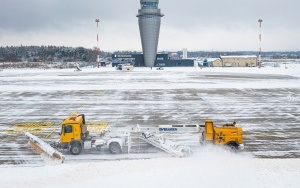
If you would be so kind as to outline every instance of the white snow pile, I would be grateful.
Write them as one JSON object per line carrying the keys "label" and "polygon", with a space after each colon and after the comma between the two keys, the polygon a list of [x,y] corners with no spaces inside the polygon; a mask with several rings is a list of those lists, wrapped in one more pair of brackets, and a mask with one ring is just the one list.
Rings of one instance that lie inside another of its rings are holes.
{"label": "white snow pile", "polygon": [[268,187],[272,188],[277,187],[300,187],[300,159],[257,159],[237,153],[230,153],[219,148],[209,147],[204,149],[200,153],[188,158],[165,158],[138,160],[105,161],[101,162],[85,162],[77,163],[73,162],[60,165],[56,165],[40,167],[26,167],[4,168],[0,168],[0,184],[2,188],[8,188],[29,187],[33,188],[60,187],[103,187],[144,188],[165,187],[180,188],[185,187],[189,188],[210,187],[247,187],[251,188]]}

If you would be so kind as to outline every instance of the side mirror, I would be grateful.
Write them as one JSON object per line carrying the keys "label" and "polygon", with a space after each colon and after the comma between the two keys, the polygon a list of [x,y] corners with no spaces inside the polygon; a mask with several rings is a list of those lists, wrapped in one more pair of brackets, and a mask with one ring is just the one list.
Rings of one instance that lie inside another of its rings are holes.
{"label": "side mirror", "polygon": [[58,135],[61,135],[61,133],[58,133]]}

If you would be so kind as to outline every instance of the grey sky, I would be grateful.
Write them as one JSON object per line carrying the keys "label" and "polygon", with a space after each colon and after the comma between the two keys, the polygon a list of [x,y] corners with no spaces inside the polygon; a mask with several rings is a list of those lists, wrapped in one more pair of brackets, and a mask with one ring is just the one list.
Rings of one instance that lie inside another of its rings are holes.
{"label": "grey sky", "polygon": [[[258,19],[263,19],[262,28],[262,49],[267,51],[280,50],[300,50],[300,0],[294,0],[210,0],[160,0],[159,6],[165,15],[162,20],[158,50],[180,50],[184,48],[191,50],[257,50],[259,45],[258,36]],[[138,26],[138,19],[135,17],[139,8],[139,0],[90,0],[86,1],[78,0],[0,0],[0,46],[13,45],[49,45],[80,46],[91,48],[97,45],[96,36],[98,32],[100,36],[99,48],[106,51],[123,50],[134,50],[141,51],[141,45]],[[97,31],[95,19],[100,18],[100,27]]]}

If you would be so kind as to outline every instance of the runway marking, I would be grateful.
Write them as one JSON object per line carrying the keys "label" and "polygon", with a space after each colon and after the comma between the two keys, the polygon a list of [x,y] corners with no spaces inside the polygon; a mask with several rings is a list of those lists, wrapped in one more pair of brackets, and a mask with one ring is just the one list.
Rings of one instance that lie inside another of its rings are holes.
{"label": "runway marking", "polygon": [[82,103],[79,108],[81,108],[85,106],[86,104],[87,103]]}
{"label": "runway marking", "polygon": [[62,125],[60,124],[58,124],[56,128],[55,128],[47,135],[44,137],[48,139],[57,129],[60,129],[58,128]]}
{"label": "runway marking", "polygon": [[91,122],[86,122],[87,128],[88,131],[92,133],[104,133],[106,131],[108,124],[108,122],[104,122],[95,121]]}
{"label": "runway marking", "polygon": [[[41,134],[47,131],[49,131],[50,128],[53,128],[53,130],[45,136],[45,138],[49,138],[61,125],[62,124],[58,124],[58,126],[54,128],[52,126],[55,124],[52,122],[24,122],[20,123],[16,123],[9,128],[4,130],[4,133],[9,135],[13,135],[24,134],[25,132],[29,132],[33,134]],[[86,122],[87,128],[88,131],[92,133],[103,133],[107,130],[108,122],[94,121],[88,121],[90,122]]]}
{"label": "runway marking", "polygon": [[5,133],[8,134],[14,135],[17,134],[24,134],[25,132],[29,132],[33,134],[40,134],[44,133],[47,129],[51,128],[54,124],[54,122],[23,122],[19,123],[16,123],[10,128],[4,130]]}

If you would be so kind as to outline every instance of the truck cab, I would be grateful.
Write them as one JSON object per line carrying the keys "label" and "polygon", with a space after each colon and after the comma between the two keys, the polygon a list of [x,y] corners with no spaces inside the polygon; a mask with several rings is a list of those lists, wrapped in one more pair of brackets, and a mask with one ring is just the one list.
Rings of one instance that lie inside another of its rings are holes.
{"label": "truck cab", "polygon": [[62,122],[62,126],[60,136],[60,144],[62,148],[69,149],[72,154],[76,154],[81,152],[83,145],[83,138],[87,137],[88,131],[87,133],[87,128],[85,124],[85,119],[84,114],[73,114],[67,118]]}

